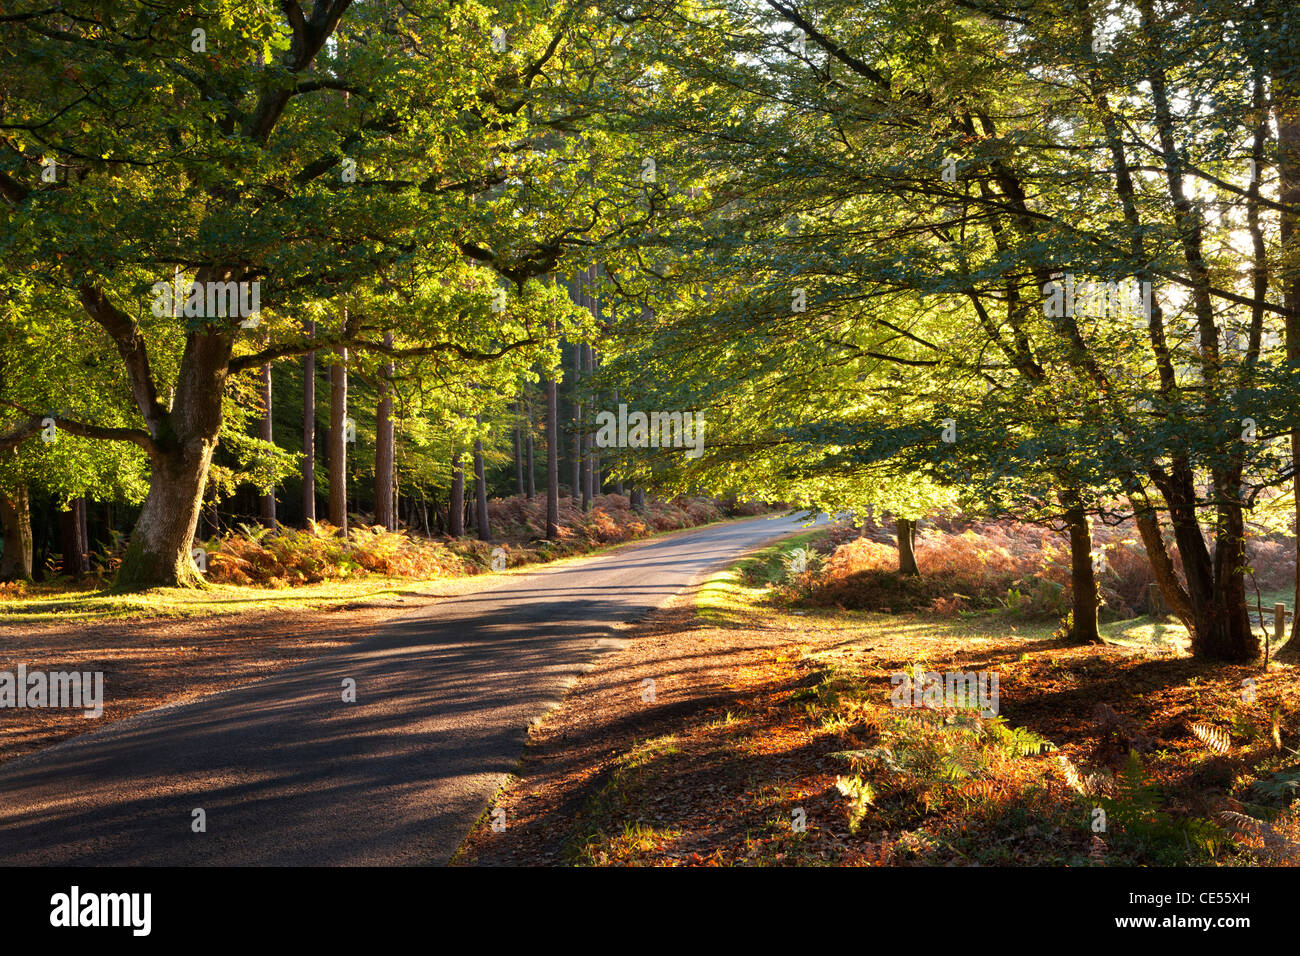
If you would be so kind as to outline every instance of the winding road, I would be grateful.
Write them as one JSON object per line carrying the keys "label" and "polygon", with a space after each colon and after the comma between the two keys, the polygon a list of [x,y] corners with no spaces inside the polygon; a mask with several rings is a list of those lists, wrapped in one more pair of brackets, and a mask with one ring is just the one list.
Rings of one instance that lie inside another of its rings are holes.
{"label": "winding road", "polygon": [[[398,865],[445,864],[523,753],[529,723],[547,713],[600,653],[623,646],[620,625],[642,617],[687,586],[762,542],[799,530],[800,522],[782,516],[725,523],[625,547],[608,554],[504,576],[483,590],[431,604],[396,619],[372,638],[268,678],[188,704],[153,710],[0,766],[0,865]],[[356,681],[356,703],[343,702],[347,678]],[[195,832],[193,821],[201,808],[207,832]]]}

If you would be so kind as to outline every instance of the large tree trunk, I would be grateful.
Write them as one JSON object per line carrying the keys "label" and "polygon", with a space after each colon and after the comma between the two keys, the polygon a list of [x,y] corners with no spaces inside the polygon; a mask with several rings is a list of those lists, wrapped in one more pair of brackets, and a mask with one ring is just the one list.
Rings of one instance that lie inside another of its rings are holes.
{"label": "large tree trunk", "polygon": [[[114,591],[127,591],[170,586],[202,586],[202,579],[191,554],[209,469],[222,424],[222,406],[234,336],[229,330],[209,329],[188,335],[171,410],[143,401],[152,436],[150,489],[114,582]],[[91,297],[82,296],[93,308],[102,306]]]}
{"label": "large tree trunk", "polygon": [[[391,379],[394,373],[394,365],[390,362],[383,365],[379,388],[379,398],[377,412],[377,429],[374,484],[375,512],[375,523],[391,531],[397,530],[393,505],[395,450],[395,430],[392,418],[393,408]],[[393,333],[387,332],[384,337],[385,345],[391,347],[393,342]]]}
{"label": "large tree trunk", "polygon": [[0,581],[30,580],[33,572],[33,540],[28,489],[25,483],[0,492],[0,532],[3,536],[3,551],[0,555]]}
{"label": "large tree trunk", "polygon": [[[303,406],[304,410],[303,431],[303,454],[302,469],[304,526],[309,527],[316,517],[315,456],[316,401],[315,390],[316,364],[315,359],[317,354],[313,351],[305,354],[303,362]],[[306,325],[307,336],[312,337],[315,333],[315,323],[310,321]]]}
{"label": "large tree trunk", "polygon": [[555,540],[559,537],[558,514],[559,509],[558,460],[558,407],[557,385],[554,380],[547,380],[545,384],[546,400],[547,503],[546,536],[547,540]]}
{"label": "large tree trunk", "polygon": [[899,554],[899,574],[905,576],[915,576],[919,575],[915,554],[915,538],[916,522],[901,517],[896,519],[897,535]]}
{"label": "large tree trunk", "polygon": [[1165,604],[1189,631],[1195,626],[1189,597],[1177,576],[1155,513],[1134,501],[1135,521],[1144,544],[1156,581]]}
{"label": "large tree trunk", "polygon": [[[273,440],[272,397],[272,365],[268,363],[260,368],[261,397],[263,405],[263,411],[259,423],[259,439],[270,444]],[[272,528],[276,527],[276,503],[275,490],[273,486],[259,498],[259,514],[262,525]]]}
{"label": "large tree trunk", "polygon": [[1070,639],[1077,644],[1098,644],[1103,643],[1099,633],[1098,618],[1099,605],[1093,560],[1091,534],[1086,513],[1082,506],[1074,505],[1066,511],[1066,522],[1069,530],[1071,558],[1072,620]]}
{"label": "large tree trunk", "polygon": [[1259,637],[1252,625],[1246,598],[1246,570],[1244,510],[1238,503],[1241,499],[1241,470],[1238,466],[1231,470],[1214,474],[1217,505],[1214,568],[1213,605],[1218,611],[1211,628],[1202,634],[1199,627],[1193,645],[1194,652],[1217,659],[1246,663],[1256,661],[1261,651]]}
{"label": "large tree trunk", "polygon": [[329,439],[329,520],[346,536],[348,515],[347,504],[347,475],[346,470],[347,452],[346,429],[348,377],[346,364],[348,357],[347,349],[340,349],[338,361],[331,366],[331,413]]}
{"label": "large tree trunk", "polygon": [[1218,510],[1215,553],[1212,557],[1196,515],[1194,477],[1185,463],[1176,463],[1170,476],[1165,477],[1161,489],[1169,507],[1175,536],[1183,566],[1192,618],[1193,655],[1238,663],[1252,662],[1260,655],[1259,639],[1252,629],[1245,599],[1244,524],[1242,509],[1235,503],[1239,490],[1233,476],[1216,471],[1214,477],[1216,496],[1221,503]]}
{"label": "large tree trunk", "polygon": [[202,584],[202,577],[194,563],[191,552],[207,476],[216,442],[215,438],[210,440],[198,439],[161,449],[152,456],[152,472],[149,491],[140,515],[132,531],[129,543],[114,583],[115,591],[141,590],[156,587],[192,587]]}
{"label": "large tree trunk", "polygon": [[[476,439],[473,454],[473,463],[475,478],[476,509],[475,516],[477,536],[483,541],[490,541],[492,537],[487,506],[487,496],[483,452],[483,445],[481,439]],[[481,415],[476,417],[476,422],[481,424]]]}
{"label": "large tree trunk", "polygon": [[60,513],[62,555],[61,568],[63,573],[75,579],[79,579],[89,572],[88,541],[85,498],[79,497],[71,500],[68,508]]}
{"label": "large tree trunk", "polygon": [[638,486],[631,489],[630,498],[630,505],[633,511],[639,514],[644,514],[646,509],[645,500],[645,493],[644,489]]}
{"label": "large tree trunk", "polygon": [[464,536],[464,471],[461,456],[457,453],[453,468],[453,479],[448,510],[448,526],[450,536],[458,538]]}

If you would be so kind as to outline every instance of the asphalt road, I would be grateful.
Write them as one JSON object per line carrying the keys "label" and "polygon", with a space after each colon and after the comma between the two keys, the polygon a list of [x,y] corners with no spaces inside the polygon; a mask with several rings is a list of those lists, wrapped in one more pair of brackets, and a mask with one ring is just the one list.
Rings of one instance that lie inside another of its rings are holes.
{"label": "asphalt road", "polygon": [[[529,723],[554,707],[574,680],[600,653],[622,646],[619,625],[643,616],[697,579],[766,540],[799,529],[791,518],[762,518],[710,527],[620,549],[615,553],[501,578],[501,583],[404,614],[370,639],[258,682],[188,704],[151,711],[0,766],[0,865],[439,865],[448,861],[522,753]],[[356,703],[343,702],[344,679],[356,681]],[[193,832],[195,809],[206,815],[206,832]]]}

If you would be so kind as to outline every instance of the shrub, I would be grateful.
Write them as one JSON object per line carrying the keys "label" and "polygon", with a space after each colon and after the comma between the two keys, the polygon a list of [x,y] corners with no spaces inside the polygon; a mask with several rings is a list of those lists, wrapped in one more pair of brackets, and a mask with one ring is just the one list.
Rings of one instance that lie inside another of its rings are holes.
{"label": "shrub", "polygon": [[598,495],[587,513],[567,498],[560,499],[560,535],[557,541],[545,541],[546,499],[516,497],[488,501],[489,521],[500,538],[533,542],[527,547],[467,538],[442,541],[366,525],[354,526],[345,539],[329,523],[314,523],[309,530],[241,524],[238,530],[203,543],[208,553],[208,580],[219,583],[281,587],[366,574],[425,579],[444,576],[481,573],[491,569],[492,551],[499,546],[505,549],[508,568],[578,554],[598,546],[629,541],[655,531],[688,528],[722,518],[722,509],[712,500],[682,497],[670,501],[648,500],[645,515],[633,511],[625,495]]}
{"label": "shrub", "polygon": [[208,579],[218,583],[287,586],[342,578],[362,572],[398,577],[428,578],[465,572],[465,563],[440,542],[389,531],[380,526],[353,528],[346,539],[337,534],[337,528],[320,521],[309,529],[241,527],[239,531],[207,542],[204,546],[208,553]]}
{"label": "shrub", "polygon": [[[929,609],[939,613],[953,613],[969,607],[1003,607],[1025,614],[1062,614],[1070,605],[1070,564],[1068,535],[1043,527],[1010,521],[961,521],[950,517],[924,523],[915,548],[921,578],[898,579],[898,551],[893,539],[877,531],[846,539],[843,531],[832,535],[833,549],[823,572],[812,582],[810,603],[862,609]],[[1105,556],[1105,567],[1096,575],[1104,607],[1119,618],[1150,612],[1150,586],[1156,581],[1145,550],[1130,521],[1114,526],[1094,525],[1093,548]],[[1274,580],[1289,581],[1292,545],[1253,538],[1247,551],[1262,588],[1275,587]],[[1170,549],[1176,575],[1182,572],[1176,550]]]}

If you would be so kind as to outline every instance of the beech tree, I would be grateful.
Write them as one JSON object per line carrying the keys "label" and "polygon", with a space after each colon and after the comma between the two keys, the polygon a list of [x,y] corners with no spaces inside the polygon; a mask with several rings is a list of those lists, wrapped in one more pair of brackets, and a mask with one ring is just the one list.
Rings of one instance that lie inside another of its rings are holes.
{"label": "beech tree", "polygon": [[[1052,509],[1071,531],[1078,597],[1088,600],[1086,519],[1129,507],[1168,602],[1188,623],[1197,655],[1244,662],[1259,652],[1245,604],[1244,516],[1263,493],[1293,479],[1281,440],[1294,428],[1296,387],[1278,339],[1291,313],[1279,300],[1273,247],[1287,213],[1268,170],[1268,54],[1280,41],[1259,41],[1259,21],[1280,18],[1271,3],[1244,12],[1215,4],[1192,10],[1169,4],[934,2],[763,4],[659,5],[647,41],[627,53],[654,81],[628,84],[606,100],[694,192],[651,242],[615,257],[619,283],[634,302],[657,283],[691,289],[659,306],[684,333],[636,353],[640,386],[697,368],[687,379],[710,408],[746,408],[770,463],[792,444],[803,453],[788,475],[829,503],[918,473],[962,496],[995,498],[1037,519]],[[771,407],[717,365],[719,358],[740,362],[803,336],[808,356],[785,371],[783,428],[761,416]],[[1096,292],[1129,285],[1151,291],[1137,308]],[[1174,575],[1163,527],[1169,526],[1186,574]],[[1082,606],[1080,640],[1096,632]],[[870,403],[883,390],[895,396],[893,405]],[[803,388],[802,422],[791,410]]]}
{"label": "beech tree", "polygon": [[[0,181],[4,220],[3,268],[77,299],[88,323],[77,334],[112,345],[136,413],[124,426],[55,415],[60,430],[91,439],[132,443],[150,460],[150,488],[116,582],[119,589],[198,583],[189,553],[232,379],[286,358],[316,352],[378,353],[393,358],[445,355],[480,364],[547,344],[543,317],[556,303],[534,284],[577,246],[586,249],[637,223],[622,213],[617,177],[597,187],[591,169],[620,157],[608,137],[558,144],[553,135],[576,121],[550,95],[551,75],[595,70],[587,47],[573,40],[595,15],[531,2],[496,9],[417,2],[396,8],[344,1],[207,3],[193,12],[84,2],[32,7],[0,19],[0,71],[6,119]],[[0,444],[7,448],[34,437],[41,419],[11,416]],[[159,286],[179,277],[180,310],[158,307]],[[382,314],[405,315],[399,344],[385,346]],[[501,277],[512,308],[498,310],[498,285],[479,272]],[[328,321],[347,302],[349,322]],[[303,334],[304,316],[317,322],[314,336]]]}

